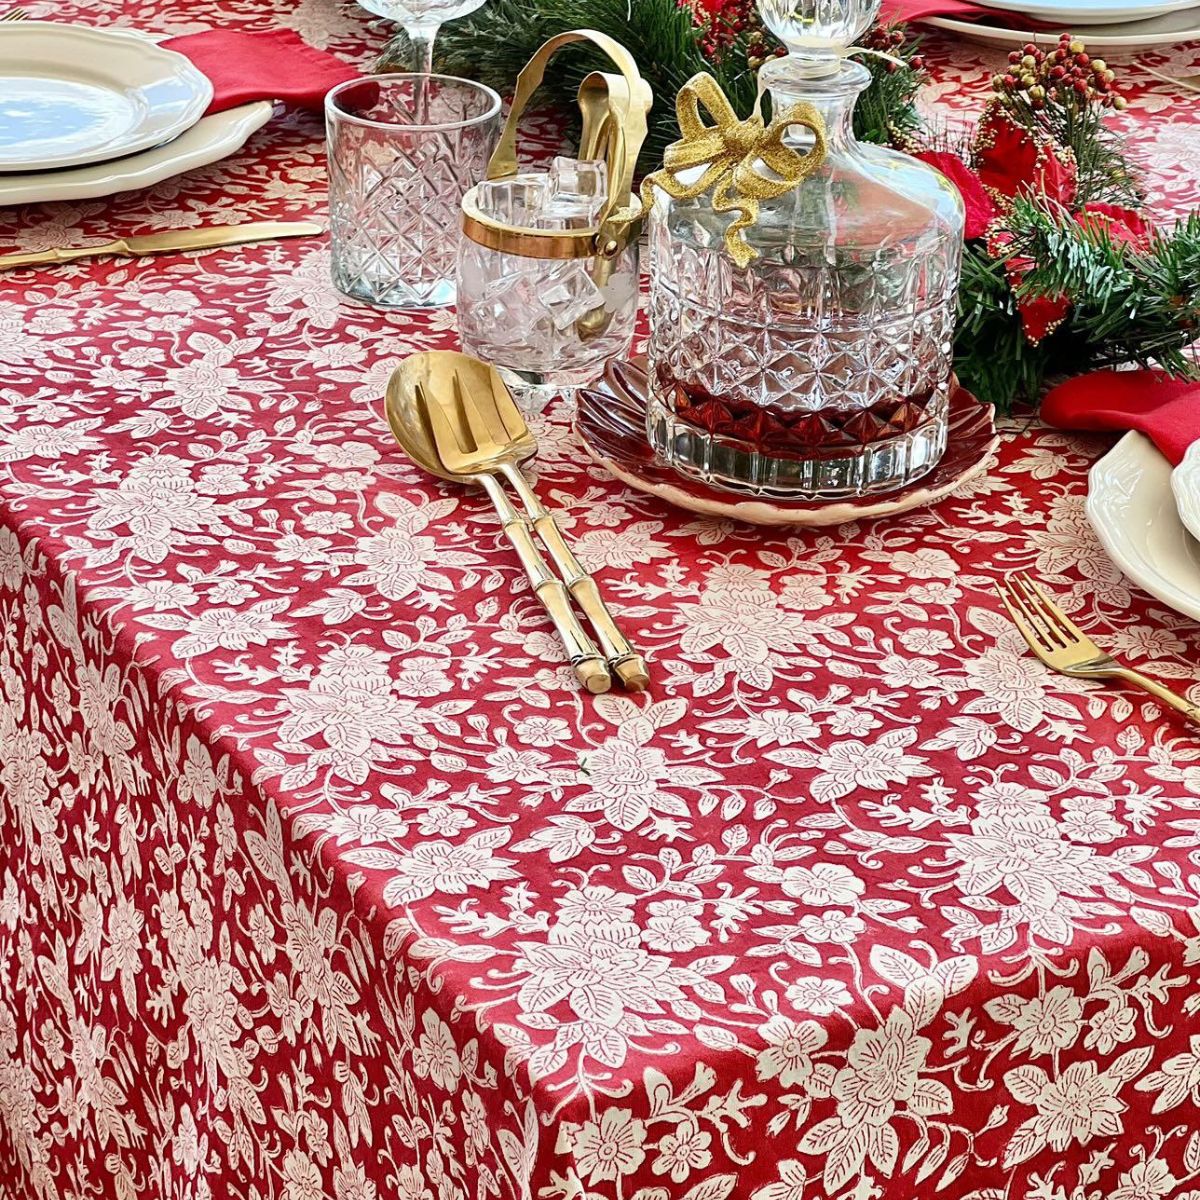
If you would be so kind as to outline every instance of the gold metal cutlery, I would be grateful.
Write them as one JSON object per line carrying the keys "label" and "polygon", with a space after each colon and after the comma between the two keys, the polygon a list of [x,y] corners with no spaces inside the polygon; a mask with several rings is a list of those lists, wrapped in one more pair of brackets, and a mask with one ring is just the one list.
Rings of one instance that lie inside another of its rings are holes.
{"label": "gold metal cutlery", "polygon": [[57,248],[41,251],[0,255],[0,269],[50,263],[61,263],[83,258],[105,256],[141,256],[173,251],[190,251],[262,241],[304,236],[315,236],[324,232],[323,227],[315,222],[287,222],[264,221],[182,230],[169,230],[152,234],[128,237],[89,247]]}
{"label": "gold metal cutlery", "polygon": [[18,21],[27,19],[29,14],[26,10],[20,7],[15,7],[0,14],[0,22],[7,21]]}
{"label": "gold metal cutlery", "polygon": [[1191,91],[1200,91],[1200,74],[1195,74],[1184,76],[1173,76],[1143,63],[1141,67],[1146,73],[1163,81]]}
{"label": "gold metal cutlery", "polygon": [[[521,473],[518,464],[536,452],[536,443],[502,379],[491,368],[471,357],[451,352],[432,352],[409,357],[394,374],[387,390],[387,414],[396,438],[417,464],[441,477],[483,486],[491,498],[539,596],[556,625],[577,675],[590,692],[607,691],[613,674],[630,690],[641,691],[650,683],[645,664],[617,626],[593,579],[580,565],[554,520]],[[603,652],[581,627],[570,606],[572,596],[591,623]],[[501,477],[514,487],[527,515],[520,514],[512,504],[500,481]],[[531,537],[534,531],[543,542],[559,574],[554,574]]]}
{"label": "gold metal cutlery", "polygon": [[[500,515],[504,532],[516,550],[536,595],[553,623],[578,679],[590,693],[599,694],[611,689],[611,675],[597,648],[581,627],[571,608],[569,595],[563,582],[554,574],[537,548],[527,523],[512,505],[498,480],[488,477],[478,480],[486,489]],[[458,482],[476,482],[450,472],[440,460],[431,427],[425,387],[417,364],[410,358],[392,375],[385,402],[389,423],[398,442],[418,466],[442,478]]]}
{"label": "gold metal cutlery", "polygon": [[1074,623],[1027,573],[1021,572],[997,582],[997,590],[1015,624],[1036,656],[1052,670],[1072,678],[1101,680],[1112,679],[1127,682],[1147,692],[1194,723],[1200,724],[1200,708],[1156,681],[1123,665],[1102,649]]}
{"label": "gold metal cutlery", "polygon": [[441,352],[437,363],[450,377],[450,387],[435,391],[441,418],[434,421],[435,440],[442,460],[452,470],[464,475],[498,473],[513,486],[535,531],[547,549],[569,592],[591,623],[611,671],[631,690],[644,690],[650,683],[644,662],[618,628],[593,579],[579,563],[550,512],[544,507],[518,466],[536,454],[536,442],[501,375],[494,368],[467,355]]}

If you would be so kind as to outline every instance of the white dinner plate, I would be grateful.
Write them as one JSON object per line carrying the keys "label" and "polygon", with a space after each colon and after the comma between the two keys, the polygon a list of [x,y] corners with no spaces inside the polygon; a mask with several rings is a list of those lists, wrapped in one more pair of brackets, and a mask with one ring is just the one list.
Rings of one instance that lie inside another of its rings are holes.
{"label": "white dinner plate", "polygon": [[204,117],[173,142],[116,161],[57,171],[22,174],[0,174],[0,206],[55,201],[70,201],[95,198],[152,186],[163,180],[226,158],[242,147],[251,135],[271,118],[275,107],[268,101],[260,101]]}
{"label": "white dinner plate", "polygon": [[1200,441],[1191,445],[1182,462],[1176,467],[1171,476],[1171,486],[1180,518],[1194,538],[1200,538]]}
{"label": "white dinner plate", "polygon": [[1131,580],[1170,607],[1200,621],[1200,545],[1186,530],[1177,510],[1171,484],[1172,466],[1145,435],[1131,431],[1090,471],[1087,510],[1088,518],[1111,558]]}
{"label": "white dinner plate", "polygon": [[1015,12],[1041,20],[1059,22],[1069,25],[1104,25],[1143,20],[1170,13],[1195,7],[1198,0],[976,0],[983,6],[1009,12]]}
{"label": "white dinner plate", "polygon": [[[1092,26],[1082,25],[1071,27],[1069,31],[1084,41],[1090,50],[1100,49],[1138,51],[1158,47],[1173,46],[1200,39],[1200,8],[1190,8],[1154,18],[1123,23]],[[1009,47],[1030,42],[1041,45],[1055,45],[1063,29],[1033,31],[946,17],[923,18],[925,24],[953,33],[967,40],[987,45]]]}
{"label": "white dinner plate", "polygon": [[0,22],[0,172],[70,168],[136,153],[173,139],[198,121],[213,98],[212,84],[186,57],[127,32],[40,21]]}

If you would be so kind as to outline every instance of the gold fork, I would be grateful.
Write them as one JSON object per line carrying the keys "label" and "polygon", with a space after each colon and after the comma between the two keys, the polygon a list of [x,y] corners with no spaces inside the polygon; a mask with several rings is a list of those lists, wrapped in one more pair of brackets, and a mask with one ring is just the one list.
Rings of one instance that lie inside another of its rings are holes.
{"label": "gold fork", "polygon": [[1102,649],[1076,625],[1065,614],[1027,573],[1019,572],[996,584],[997,590],[1015,624],[1036,656],[1049,668],[1063,675],[1083,679],[1118,679],[1138,687],[1195,723],[1200,725],[1200,708],[1149,677],[1124,666]]}
{"label": "gold fork", "polygon": [[15,7],[0,15],[0,21],[18,21],[27,19],[29,15],[26,9]]}
{"label": "gold fork", "polygon": [[518,553],[534,591],[556,628],[577,678],[591,694],[600,694],[610,690],[612,678],[605,660],[574,614],[565,583],[551,570],[534,542],[528,521],[513,507],[495,474],[475,461],[473,447],[480,432],[469,404],[465,404],[457,377],[454,377],[452,397],[434,398],[418,384],[414,397],[429,427],[440,467],[449,476],[475,482],[484,487],[500,516],[504,532]]}
{"label": "gold fork", "polygon": [[518,495],[535,533],[541,540],[573,599],[588,619],[611,672],[631,691],[643,691],[650,685],[645,662],[624,635],[607,606],[595,580],[582,566],[559,528],[555,517],[543,504],[519,468],[521,463],[537,454],[537,442],[497,369],[461,353],[431,351],[428,361],[446,384],[447,378],[466,414],[475,451],[462,457],[457,470],[491,470],[508,481]]}
{"label": "gold fork", "polygon": [[1165,82],[1193,91],[1200,91],[1200,73],[1186,76],[1173,76],[1155,69],[1142,63],[1141,68],[1147,73]]}

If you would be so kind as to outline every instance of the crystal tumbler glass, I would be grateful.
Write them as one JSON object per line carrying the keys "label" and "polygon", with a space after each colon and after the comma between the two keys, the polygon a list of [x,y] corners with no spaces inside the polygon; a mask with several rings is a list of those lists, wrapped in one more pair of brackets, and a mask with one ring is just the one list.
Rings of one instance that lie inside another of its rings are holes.
{"label": "crystal tumbler glass", "polygon": [[[484,175],[499,129],[500,98],[493,90],[475,82],[439,75],[392,74],[351,81],[334,88],[326,98],[333,284],[346,295],[381,308],[427,308],[453,304],[462,198],[469,186]],[[424,86],[428,114],[418,123],[418,100]]]}

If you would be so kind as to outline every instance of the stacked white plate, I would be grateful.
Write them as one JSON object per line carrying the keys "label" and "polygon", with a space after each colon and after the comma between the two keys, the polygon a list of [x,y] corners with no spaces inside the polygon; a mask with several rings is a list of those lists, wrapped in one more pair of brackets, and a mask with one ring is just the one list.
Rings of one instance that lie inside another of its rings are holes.
{"label": "stacked white plate", "polygon": [[[1200,0],[974,0],[981,5],[998,11],[993,21],[969,21],[956,18],[932,16],[924,19],[926,23],[980,43],[1007,46],[1031,43],[1053,45],[1062,32],[1069,32],[1084,42],[1090,51],[1133,51],[1173,45],[1200,39]],[[1024,21],[1005,20],[1005,16],[1026,17],[1044,27],[1035,31]]]}
{"label": "stacked white plate", "polygon": [[131,32],[36,21],[0,21],[0,205],[91,198],[148,186],[192,168],[215,162],[238,149],[273,113],[269,101],[246,105],[211,116],[203,116],[213,97],[212,83],[185,57]]}
{"label": "stacked white plate", "polygon": [[1131,431],[1090,472],[1087,514],[1103,545],[1122,571],[1142,588],[1178,611],[1200,621],[1200,443],[1193,444],[1182,462],[1175,470],[1147,436]]}

